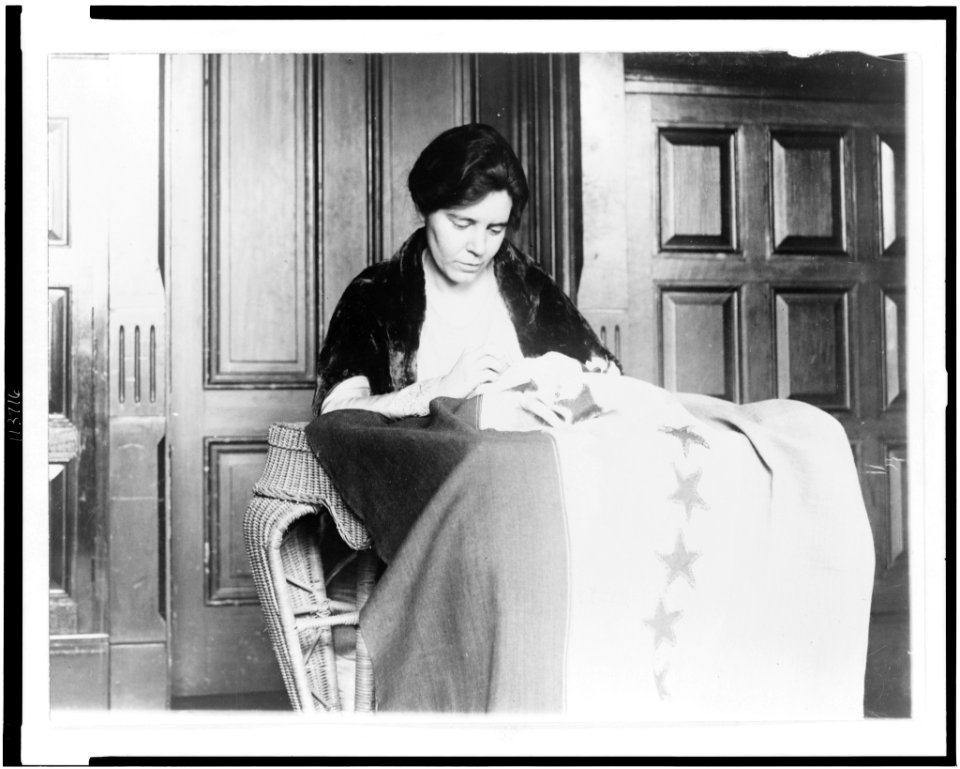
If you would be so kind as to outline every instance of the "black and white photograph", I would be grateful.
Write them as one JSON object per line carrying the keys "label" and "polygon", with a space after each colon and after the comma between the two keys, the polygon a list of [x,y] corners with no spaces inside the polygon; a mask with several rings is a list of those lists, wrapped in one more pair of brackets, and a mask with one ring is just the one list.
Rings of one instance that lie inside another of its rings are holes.
{"label": "black and white photograph", "polygon": [[230,17],[225,6],[100,6],[37,3],[23,9],[24,281],[23,760],[86,763],[91,756],[940,756],[948,747],[947,538],[944,311],[945,215],[946,18],[870,16],[818,19],[642,19],[643,7],[614,6],[608,19],[476,5],[476,19],[351,5],[324,19],[320,3],[285,18]]}

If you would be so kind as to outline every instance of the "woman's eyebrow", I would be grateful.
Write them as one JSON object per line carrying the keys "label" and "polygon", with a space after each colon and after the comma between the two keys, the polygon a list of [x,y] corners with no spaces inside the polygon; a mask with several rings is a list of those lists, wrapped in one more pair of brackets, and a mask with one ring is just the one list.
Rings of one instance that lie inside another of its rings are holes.
{"label": "woman's eyebrow", "polygon": [[[455,218],[462,221],[468,222],[472,224],[478,221],[469,217],[458,214],[454,212],[449,212],[448,216]],[[506,222],[493,222],[487,226],[494,227],[506,227],[508,223]]]}

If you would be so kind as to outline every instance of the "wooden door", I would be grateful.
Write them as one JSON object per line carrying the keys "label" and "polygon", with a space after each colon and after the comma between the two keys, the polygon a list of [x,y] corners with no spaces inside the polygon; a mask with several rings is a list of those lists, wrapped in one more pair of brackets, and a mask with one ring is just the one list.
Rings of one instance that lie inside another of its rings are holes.
{"label": "wooden door", "polygon": [[283,685],[268,640],[244,548],[241,519],[266,458],[266,432],[271,422],[304,420],[309,415],[318,345],[316,183],[315,60],[307,55],[183,56],[166,59],[167,231],[171,367],[169,405],[171,547],[172,693],[174,697],[280,690]]}
{"label": "wooden door", "polygon": [[630,306],[625,363],[628,372],[676,391],[699,392],[739,402],[791,397],[822,407],[837,417],[846,429],[861,474],[881,572],[905,550],[904,470],[906,461],[904,164],[903,105],[631,92],[627,89],[627,228]]}

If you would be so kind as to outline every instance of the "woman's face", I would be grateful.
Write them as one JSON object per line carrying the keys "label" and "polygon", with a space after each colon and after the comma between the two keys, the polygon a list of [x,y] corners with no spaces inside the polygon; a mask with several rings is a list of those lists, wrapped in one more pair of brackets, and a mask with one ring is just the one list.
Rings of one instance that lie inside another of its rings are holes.
{"label": "woman's face", "polygon": [[426,217],[426,232],[429,250],[438,269],[452,284],[465,285],[471,283],[486,269],[499,249],[505,236],[512,205],[511,199],[507,191],[493,191],[476,203],[464,207],[441,209]]}

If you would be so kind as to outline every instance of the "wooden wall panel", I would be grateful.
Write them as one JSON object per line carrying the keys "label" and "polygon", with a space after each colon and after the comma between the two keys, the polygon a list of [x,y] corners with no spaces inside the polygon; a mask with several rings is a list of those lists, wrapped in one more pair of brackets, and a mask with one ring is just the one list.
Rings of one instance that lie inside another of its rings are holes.
{"label": "wooden wall panel", "polygon": [[824,408],[846,410],[851,408],[848,293],[842,290],[818,290],[806,291],[775,291],[775,327],[778,397],[799,399]]}
{"label": "wooden wall panel", "polygon": [[604,346],[622,363],[623,361],[622,355],[624,351],[624,340],[628,326],[628,319],[625,311],[613,310],[593,310],[589,308],[583,311],[585,316],[591,324]]}
{"label": "wooden wall panel", "polygon": [[908,489],[907,484],[907,447],[905,442],[888,442],[883,445],[887,484],[886,501],[889,537],[887,551],[882,562],[889,567],[905,550],[906,546]]}
{"label": "wooden wall panel", "polygon": [[740,364],[738,294],[730,290],[670,289],[661,292],[662,363],[663,386],[673,391],[701,393],[740,402],[739,376]]}
{"label": "wooden wall panel", "polygon": [[167,649],[165,643],[146,643],[124,644],[111,644],[110,651],[110,710],[159,710],[169,707],[169,689],[167,669]]}
{"label": "wooden wall panel", "polygon": [[235,55],[209,58],[210,93],[207,108],[208,172],[208,313],[208,386],[310,386],[315,372],[317,294],[315,280],[317,245],[315,206],[314,67],[308,57],[292,55]]}
{"label": "wooden wall panel", "polygon": [[[523,130],[522,109],[520,89],[523,77],[522,73],[525,57],[521,55],[499,54],[482,54],[478,56],[476,85],[477,119],[495,128],[513,145],[518,145],[520,136]],[[519,146],[514,146],[515,151],[519,152]]]}
{"label": "wooden wall panel", "polygon": [[882,310],[883,314],[881,325],[883,339],[882,364],[883,409],[888,409],[895,406],[903,406],[905,402],[907,375],[905,292],[901,290],[894,291],[882,291]]}
{"label": "wooden wall panel", "polygon": [[50,558],[49,567],[50,586],[52,590],[67,591],[68,563],[67,534],[67,477],[66,466],[62,464],[50,464],[49,469],[49,554]]}
{"label": "wooden wall panel", "polygon": [[158,519],[158,500],[162,480],[158,471],[158,447],[163,435],[163,424],[158,418],[140,417],[136,418],[115,418],[111,420],[109,436],[112,450],[109,471],[109,492],[110,514],[107,526],[110,545],[109,577],[111,586],[117,586],[110,591],[111,643],[163,642],[167,634],[160,587],[165,569],[162,563],[161,523]]}
{"label": "wooden wall panel", "polygon": [[69,119],[60,117],[48,118],[48,245],[53,246],[69,246]]}
{"label": "wooden wall panel", "polygon": [[252,488],[262,473],[268,448],[263,439],[207,438],[205,442],[206,467],[208,471],[207,492],[204,508],[207,521],[205,528],[207,538],[205,549],[208,554],[207,575],[207,605],[214,606],[218,605],[257,604],[257,596],[245,548],[242,525],[244,513],[252,495]]}
{"label": "wooden wall panel", "polygon": [[529,231],[529,251],[562,288],[576,301],[582,264],[582,240],[579,144],[579,81],[576,57],[571,55],[534,55],[527,58],[529,91],[521,95],[522,113],[526,115],[529,139],[521,144],[521,160],[526,163],[531,187],[531,201],[526,218]]}
{"label": "wooden wall panel", "polygon": [[157,322],[136,322],[149,319],[135,312],[116,310],[113,315],[116,343],[112,355],[112,361],[115,365],[113,373],[113,385],[117,410],[122,409],[125,416],[149,416],[155,414],[164,383],[164,353],[161,340],[162,328]]}
{"label": "wooden wall panel", "polygon": [[659,195],[660,219],[660,247],[664,250],[732,250],[736,248],[735,235],[735,176],[734,132],[726,130],[711,131],[705,130],[661,129],[659,139],[660,190]]}
{"label": "wooden wall panel", "polygon": [[879,166],[878,173],[880,191],[879,195],[882,255],[900,257],[905,254],[906,224],[906,171],[905,140],[903,135],[890,134],[879,136],[877,153]]}
{"label": "wooden wall panel", "polygon": [[52,636],[50,640],[50,702],[52,710],[106,710],[109,705],[109,644],[107,635],[98,633],[66,636]]}
{"label": "wooden wall panel", "polygon": [[542,268],[576,301],[583,267],[583,238],[582,217],[579,65],[578,56],[571,54],[484,54],[476,57],[475,100],[476,119],[493,126],[504,135],[515,151],[525,171],[530,191],[530,201],[518,230],[509,234],[515,244],[539,262]]}
{"label": "wooden wall panel", "polygon": [[395,54],[371,60],[370,84],[372,167],[371,234],[371,262],[389,258],[421,223],[407,189],[407,177],[419,154],[431,140],[448,128],[472,121],[475,115],[473,93],[474,57],[467,55],[435,54]]}
{"label": "wooden wall panel", "polygon": [[846,252],[843,168],[844,138],[838,133],[776,131],[771,134],[774,251],[780,253],[815,253],[842,254]]}
{"label": "wooden wall panel", "polygon": [[71,400],[71,369],[74,357],[71,353],[70,324],[73,308],[69,287],[50,287],[48,291],[48,441],[49,497],[48,501],[49,541],[49,617],[51,634],[77,633],[78,629],[79,607],[72,592],[76,584],[78,503],[76,470],[80,445],[78,428],[68,418],[73,412]]}
{"label": "wooden wall panel", "polygon": [[48,414],[67,416],[69,400],[69,331],[70,305],[68,288],[51,287],[48,291],[48,325],[49,339],[48,344],[49,354],[48,359],[49,379]]}
{"label": "wooden wall panel", "polygon": [[322,56],[322,81],[320,89],[320,115],[322,140],[324,149],[320,166],[323,194],[321,207],[322,235],[321,336],[346,286],[369,262],[369,255],[375,251],[368,245],[368,215],[369,201],[367,187],[369,179],[368,150],[368,95],[367,75],[371,55],[329,55]]}

